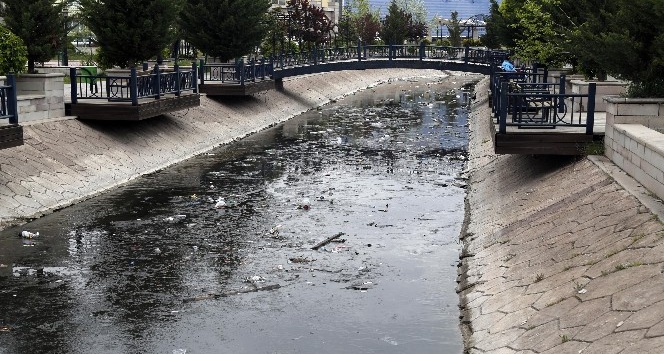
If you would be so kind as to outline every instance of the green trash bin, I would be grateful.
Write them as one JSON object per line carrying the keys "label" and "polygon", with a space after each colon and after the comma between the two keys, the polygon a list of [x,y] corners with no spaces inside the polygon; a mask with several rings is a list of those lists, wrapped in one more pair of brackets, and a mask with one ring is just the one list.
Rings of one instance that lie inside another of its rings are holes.
{"label": "green trash bin", "polygon": [[81,67],[80,68],[80,75],[87,76],[95,76],[95,78],[89,77],[81,77],[81,82],[90,83],[96,83],[97,70],[97,66],[83,66]]}

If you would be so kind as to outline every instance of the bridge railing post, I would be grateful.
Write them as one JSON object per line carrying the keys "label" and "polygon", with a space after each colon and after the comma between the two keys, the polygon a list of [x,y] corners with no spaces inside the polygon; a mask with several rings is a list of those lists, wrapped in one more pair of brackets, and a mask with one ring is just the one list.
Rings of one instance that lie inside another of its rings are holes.
{"label": "bridge railing post", "polygon": [[245,66],[244,59],[241,59],[240,64],[240,65],[236,67],[240,70],[240,82],[241,86],[244,86],[245,82]]}
{"label": "bridge railing post", "polygon": [[250,81],[255,82],[256,80],[256,69],[255,60],[253,57],[251,60],[251,70],[250,74],[251,76]]}
{"label": "bridge railing post", "polygon": [[77,104],[77,89],[78,91],[77,74],[76,76],[77,69],[74,67],[70,67],[70,81],[71,85],[70,89],[71,93],[71,100],[72,104]]}
{"label": "bridge railing post", "polygon": [[192,80],[191,84],[193,89],[193,93],[198,93],[198,69],[196,61],[192,61],[192,65],[191,80]]}
{"label": "bridge railing post", "polygon": [[137,77],[136,68],[132,67],[130,71],[130,80],[129,84],[130,96],[132,106],[137,106],[138,104],[138,96]]}
{"label": "bridge railing post", "polygon": [[499,120],[499,134],[506,134],[506,124],[508,103],[508,83],[506,82],[501,83],[500,95],[499,100],[500,98],[500,104],[498,120]]}
{"label": "bridge railing post", "polygon": [[419,52],[419,59],[422,60],[425,58],[425,45],[423,40],[421,43],[420,41]]}
{"label": "bridge railing post", "polygon": [[181,94],[181,74],[180,69],[178,64],[176,64],[174,65],[175,75],[175,94],[176,96],[180,96]]}
{"label": "bridge railing post", "polygon": [[358,40],[357,45],[357,55],[358,61],[361,61],[362,59],[361,42],[362,41]]}
{"label": "bridge railing post", "polygon": [[149,64],[147,62],[143,62],[142,65],[142,70],[145,72],[149,70]]}
{"label": "bridge railing post", "polygon": [[[8,120],[10,124],[18,124],[19,120],[18,111],[17,95],[16,88],[16,76],[11,73],[7,75],[7,83],[9,87],[7,94],[7,111],[6,113],[10,116]],[[74,103],[74,97],[76,96],[72,96],[72,103]],[[72,86],[76,86],[74,83]]]}
{"label": "bridge railing post", "polygon": [[465,46],[464,63],[468,65],[470,52],[470,47],[468,46],[469,45]]}
{"label": "bridge railing post", "polygon": [[316,44],[313,49],[313,59],[314,65],[317,65],[318,63],[318,48]]}
{"label": "bridge railing post", "polygon": [[595,102],[596,94],[596,83],[590,83],[588,89],[587,117],[586,118],[586,135],[593,135],[594,121]]}
{"label": "bridge railing post", "polygon": [[389,61],[392,61],[393,57],[394,47],[392,43],[390,43],[388,49],[388,55]]}
{"label": "bridge railing post", "polygon": [[161,78],[160,69],[158,64],[155,64],[154,71],[154,84],[153,89],[156,94],[156,99],[160,99],[161,95],[161,89],[160,91],[161,83]]}
{"label": "bridge railing post", "polygon": [[558,91],[559,95],[558,110],[559,113],[564,113],[565,105],[564,100],[564,96],[566,92],[566,75],[564,74],[560,74],[559,83],[559,87]]}
{"label": "bridge railing post", "polygon": [[206,71],[205,67],[205,63],[203,59],[200,59],[199,64],[200,64],[199,66],[200,68],[198,74],[201,86],[202,84],[203,86],[205,79],[205,71]]}

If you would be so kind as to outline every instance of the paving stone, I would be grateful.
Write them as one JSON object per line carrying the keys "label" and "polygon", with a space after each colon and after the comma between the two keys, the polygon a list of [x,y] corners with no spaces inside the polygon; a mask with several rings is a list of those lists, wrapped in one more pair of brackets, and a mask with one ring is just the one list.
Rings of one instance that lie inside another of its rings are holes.
{"label": "paving stone", "polygon": [[565,329],[571,327],[583,326],[592,322],[602,315],[610,310],[611,300],[607,295],[607,297],[585,301],[582,302],[566,313],[560,315],[560,328]]}
{"label": "paving stone", "polygon": [[624,348],[620,346],[610,345],[604,344],[592,343],[583,350],[582,354],[617,354],[623,351]]}
{"label": "paving stone", "polygon": [[557,319],[562,315],[567,313],[578,306],[581,302],[580,300],[574,297],[570,297],[552,304],[551,305],[541,309],[529,319],[526,325],[529,328],[540,326],[540,325],[551,321]]}
{"label": "paving stone", "polygon": [[[513,312],[508,312],[506,316],[503,317],[498,321],[488,328],[489,333],[496,333],[503,332],[509,329],[514,328],[521,328],[528,320],[531,317],[536,313],[535,309],[529,307]],[[521,301],[519,298],[516,302],[517,301]]]}
{"label": "paving stone", "polygon": [[664,336],[664,320],[663,320],[653,326],[647,331],[646,336],[647,337],[655,337]]}
{"label": "paving stone", "polygon": [[623,324],[614,331],[618,332],[639,329],[648,329],[664,319],[664,301],[660,301],[642,309],[630,315],[629,318],[625,319]]}
{"label": "paving stone", "polygon": [[592,342],[611,334],[615,332],[619,327],[617,326],[632,314],[628,312],[609,311],[587,325],[575,335],[574,339],[586,342]]}
{"label": "paving stone", "polygon": [[590,345],[589,343],[574,341],[567,341],[557,345],[540,353],[545,354],[551,354],[576,353],[574,354],[580,353],[584,353],[584,350]]}
{"label": "paving stone", "polygon": [[485,330],[489,331],[489,330],[494,324],[498,322],[508,314],[497,312],[493,312],[488,314],[482,314],[473,320],[472,325],[474,331],[481,331]]}
{"label": "paving stone", "polygon": [[[617,293],[622,290],[651,279],[661,273],[661,269],[655,265],[642,265],[638,266],[630,266],[629,268],[621,270],[616,270],[615,266],[609,269],[612,273],[604,275],[590,281],[586,286],[587,291],[585,294],[579,295],[581,299],[593,299]],[[627,258],[631,260],[635,258]]]}
{"label": "paving stone", "polygon": [[[626,348],[642,340],[645,336],[646,330],[635,330],[631,331],[621,332],[611,334],[593,342],[594,344],[603,345],[609,345],[619,347]],[[628,353],[632,353],[631,351],[625,351]]]}
{"label": "paving stone", "polygon": [[485,338],[472,346],[475,348],[484,351],[495,350],[504,347],[506,347],[526,331],[522,329],[512,329],[493,335],[489,334],[483,337]]}
{"label": "paving stone", "polygon": [[[620,311],[638,311],[660,301],[664,300],[664,274],[658,274],[660,275],[645,279],[639,284],[621,291],[613,295],[612,300],[612,309]],[[654,265],[649,268],[658,269]],[[661,310],[664,317],[664,309]]]}
{"label": "paving stone", "polygon": [[516,298],[524,294],[525,288],[514,287],[516,288],[510,288],[498,294],[499,295],[494,295],[483,303],[481,307],[481,313],[486,314],[494,312],[505,306],[511,302]]}

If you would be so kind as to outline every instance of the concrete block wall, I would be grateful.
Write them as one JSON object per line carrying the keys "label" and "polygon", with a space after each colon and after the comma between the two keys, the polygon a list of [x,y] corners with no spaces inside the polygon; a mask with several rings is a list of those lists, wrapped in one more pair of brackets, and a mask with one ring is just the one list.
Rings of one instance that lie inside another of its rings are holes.
{"label": "concrete block wall", "polygon": [[[624,95],[626,88],[626,83],[619,81],[595,81],[577,80],[573,79],[569,81],[569,88],[572,89],[566,93],[581,94],[587,94],[589,85],[591,82],[596,84],[595,112],[602,112],[606,111],[606,104],[603,99],[604,96],[615,96]],[[569,102],[568,104],[573,104],[573,111],[586,111],[587,107],[587,99],[582,99],[576,98],[573,103]]]}
{"label": "concrete block wall", "polygon": [[22,123],[33,121],[37,121],[65,116],[64,97],[64,75],[60,73],[53,73],[49,74],[22,74],[17,77],[17,91],[19,122]]}
{"label": "concrete block wall", "polygon": [[629,99],[614,97],[605,99],[607,106],[605,142],[605,155],[624,171],[634,178],[658,198],[664,199],[664,118],[662,111],[664,100],[660,99]]}

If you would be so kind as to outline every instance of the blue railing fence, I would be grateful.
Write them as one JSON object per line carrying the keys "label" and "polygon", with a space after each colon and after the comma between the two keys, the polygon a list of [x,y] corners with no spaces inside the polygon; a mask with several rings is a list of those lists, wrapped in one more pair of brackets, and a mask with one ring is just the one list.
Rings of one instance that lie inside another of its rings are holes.
{"label": "blue railing fence", "polygon": [[[595,84],[591,83],[587,94],[575,94],[565,92],[566,88],[565,75],[561,74],[556,83],[549,83],[547,71],[535,69],[522,72],[511,72],[493,71],[491,79],[490,89],[492,113],[497,120],[499,134],[506,134],[508,126],[514,126],[520,129],[537,128],[576,127],[585,128],[585,134],[593,135],[596,88]],[[583,107],[578,101],[586,102],[585,110],[573,107]]]}
{"label": "blue railing fence", "polygon": [[7,74],[5,84],[0,85],[0,119],[7,119],[9,124],[18,124],[18,110],[16,86],[16,78],[14,74]]}
{"label": "blue railing fence", "polygon": [[111,102],[129,102],[136,106],[139,100],[149,98],[158,99],[166,95],[172,95],[179,96],[184,92],[198,93],[198,64],[194,62],[190,68],[183,69],[176,64],[172,70],[165,70],[156,65],[153,70],[148,70],[147,63],[143,65],[143,71],[139,74],[136,68],[131,68],[128,75],[124,74],[93,74],[83,68],[70,68],[71,90],[71,103],[76,104],[79,100],[102,99]]}
{"label": "blue railing fence", "polygon": [[263,58],[259,60],[251,59],[247,64],[243,59],[235,63],[207,63],[201,59],[200,62],[200,69],[198,78],[201,85],[207,82],[220,82],[224,84],[236,84],[243,85],[247,82],[253,82],[265,80],[271,78],[273,71],[273,63]]}

